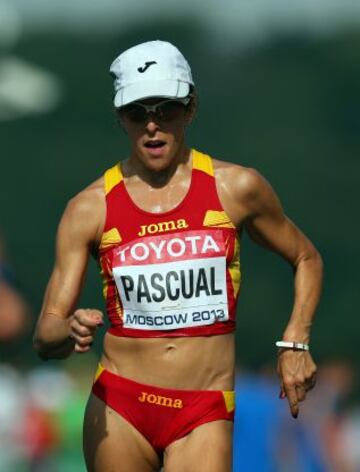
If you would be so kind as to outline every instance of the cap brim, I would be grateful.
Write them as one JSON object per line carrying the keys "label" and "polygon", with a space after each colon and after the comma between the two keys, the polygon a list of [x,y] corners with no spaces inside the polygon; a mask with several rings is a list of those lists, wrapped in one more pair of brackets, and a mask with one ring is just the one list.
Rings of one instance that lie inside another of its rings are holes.
{"label": "cap brim", "polygon": [[179,81],[169,80],[164,80],[160,81],[153,81],[141,82],[129,85],[117,91],[114,100],[114,106],[117,108],[128,104],[132,102],[154,97],[179,98],[183,98],[189,95],[190,87],[188,83]]}

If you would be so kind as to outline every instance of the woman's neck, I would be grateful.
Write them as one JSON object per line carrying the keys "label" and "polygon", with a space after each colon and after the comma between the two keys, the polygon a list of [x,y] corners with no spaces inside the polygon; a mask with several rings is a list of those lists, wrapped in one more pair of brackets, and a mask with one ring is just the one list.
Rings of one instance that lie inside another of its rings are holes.
{"label": "woman's neck", "polygon": [[144,162],[136,156],[132,154],[128,160],[123,163],[123,170],[125,174],[125,177],[130,177],[137,176],[137,177],[153,187],[158,188],[166,186],[171,180],[176,173],[181,168],[190,164],[191,151],[188,147],[184,146],[171,161],[168,166],[159,170],[149,169]]}

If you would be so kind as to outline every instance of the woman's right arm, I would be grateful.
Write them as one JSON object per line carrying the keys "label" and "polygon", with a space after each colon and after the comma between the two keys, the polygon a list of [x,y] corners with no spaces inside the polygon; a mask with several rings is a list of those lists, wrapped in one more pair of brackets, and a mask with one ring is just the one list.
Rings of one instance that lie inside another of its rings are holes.
{"label": "woman's right arm", "polygon": [[89,350],[96,330],[102,319],[102,314],[96,310],[75,310],[80,295],[84,280],[90,252],[101,236],[105,212],[103,195],[98,187],[90,187],[79,194],[69,202],[60,222],[57,235],[55,264],[45,294],[42,309],[36,327],[34,335],[34,347],[40,357],[44,359],[68,357],[74,350],[78,352],[85,352]]}

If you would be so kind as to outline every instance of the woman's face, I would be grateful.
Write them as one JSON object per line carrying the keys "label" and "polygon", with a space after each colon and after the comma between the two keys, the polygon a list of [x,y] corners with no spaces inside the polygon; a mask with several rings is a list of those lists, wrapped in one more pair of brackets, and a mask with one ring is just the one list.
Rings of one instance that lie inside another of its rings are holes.
{"label": "woman's face", "polygon": [[[177,158],[181,158],[186,148],[185,143],[185,131],[186,127],[191,121],[193,114],[192,107],[175,101],[162,98],[150,98],[137,103],[150,107],[147,111],[139,105],[135,104],[130,104],[118,111],[121,122],[131,142],[131,158],[139,160],[148,169],[155,172],[165,170]],[[161,103],[161,107],[155,107]]]}

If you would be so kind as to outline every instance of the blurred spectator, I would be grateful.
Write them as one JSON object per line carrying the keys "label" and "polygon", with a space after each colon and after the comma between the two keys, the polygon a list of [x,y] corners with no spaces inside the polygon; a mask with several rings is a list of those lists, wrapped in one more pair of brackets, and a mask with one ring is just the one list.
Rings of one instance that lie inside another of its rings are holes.
{"label": "blurred spectator", "polygon": [[351,470],[351,472],[360,472],[360,408],[358,404],[355,408],[346,415],[343,421],[343,433],[339,441],[339,445],[342,452],[342,456],[346,458],[351,467],[346,470]]}
{"label": "blurred spectator", "polygon": [[19,439],[21,435],[22,421],[24,417],[25,403],[25,392],[21,375],[11,366],[0,364],[0,472],[10,472],[19,470],[23,470],[24,460],[24,453],[22,441]]}
{"label": "blurred spectator", "polygon": [[252,373],[238,372],[236,379],[236,410],[234,428],[233,472],[245,471],[272,472],[277,472],[276,458],[274,456],[274,439],[276,442],[279,432],[279,427],[283,413],[281,410],[282,405],[278,398],[279,385],[275,378],[263,378]]}
{"label": "blurred spectator", "polygon": [[327,363],[321,367],[318,377],[318,388],[315,390],[313,402],[309,404],[310,412],[305,408],[306,420],[312,422],[316,419],[316,424],[320,426],[315,433],[322,439],[322,444],[327,461],[328,470],[331,472],[357,472],[360,470],[359,465],[359,442],[353,448],[353,442],[359,435],[359,429],[356,434],[356,417],[355,412],[349,409],[346,405],[354,386],[354,370],[349,362],[341,360],[336,360]]}
{"label": "blurred spectator", "polygon": [[279,385],[278,380],[271,369],[266,368],[260,373],[239,373],[236,380],[236,411],[234,433],[234,462],[233,471],[238,472],[246,470],[260,472],[328,472],[320,443],[320,439],[313,430],[314,422],[303,421],[303,404],[300,408],[300,416],[296,421],[291,417],[287,403],[279,399]]}
{"label": "blurred spectator", "polygon": [[80,472],[85,470],[81,453],[81,443],[82,421],[85,403],[88,393],[81,390],[83,371],[78,371],[72,375],[60,367],[48,366],[31,369],[28,373],[22,373],[12,366],[0,364],[0,472],[55,472],[66,470]]}
{"label": "blurred spectator", "polygon": [[5,255],[4,244],[0,235],[0,342],[9,341],[18,337],[23,334],[28,326],[29,321],[28,316],[28,310],[25,302],[15,286],[15,279],[5,259]]}
{"label": "blurred spectator", "polygon": [[279,390],[278,381],[274,374],[269,374],[269,370],[265,370],[259,374],[238,372],[236,383],[236,411],[234,431],[234,472],[246,471],[269,472],[360,472],[360,408],[346,409],[345,405],[353,389],[354,370],[348,362],[336,360],[319,367],[317,387],[308,395],[306,402],[301,405],[299,418],[295,420],[290,417],[287,404],[278,398]]}
{"label": "blurred spectator", "polygon": [[26,384],[27,397],[24,421],[22,430],[26,459],[29,464],[30,472],[54,472],[60,470],[56,463],[54,455],[61,446],[61,442],[66,438],[62,438],[60,427],[60,419],[66,410],[68,403],[71,403],[72,398],[76,392],[75,384],[68,374],[60,368],[52,366],[46,366],[33,369],[28,374],[25,380]]}

